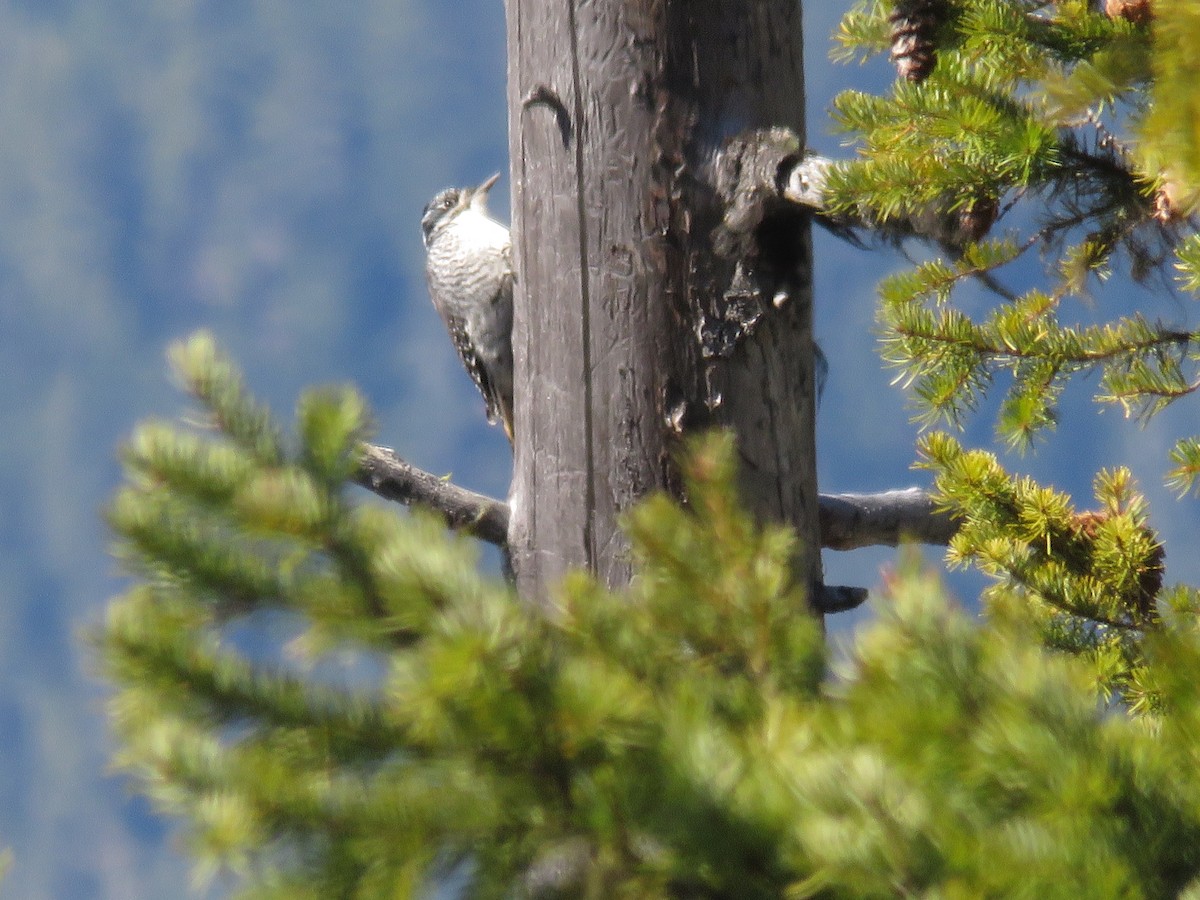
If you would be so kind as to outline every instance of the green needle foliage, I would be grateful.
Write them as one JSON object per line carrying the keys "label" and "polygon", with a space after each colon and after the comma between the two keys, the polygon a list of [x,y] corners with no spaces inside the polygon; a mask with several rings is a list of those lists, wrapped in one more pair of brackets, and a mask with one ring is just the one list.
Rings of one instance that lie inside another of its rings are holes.
{"label": "green needle foliage", "polygon": [[[859,148],[856,162],[836,168],[830,180],[835,210],[893,234],[925,236],[942,255],[884,282],[879,315],[884,357],[913,388],[922,419],[958,424],[1001,376],[1009,382],[996,426],[1002,440],[1022,449],[1056,422],[1056,405],[1068,378],[1099,372],[1097,401],[1119,405],[1127,415],[1147,417],[1198,389],[1198,332],[1144,318],[1122,298],[1117,316],[1106,320],[1086,298],[1115,271],[1168,284],[1172,265],[1181,288],[1195,294],[1200,283],[1200,242],[1192,216],[1200,180],[1196,79],[1200,18],[1188,0],[1128,0],[1108,16],[1084,0],[865,0],[845,17],[838,34],[837,58],[862,59],[890,50],[900,63],[917,30],[925,56],[937,59],[927,74],[898,80],[884,97],[848,90],[835,99],[834,119]],[[978,276],[1005,278],[1011,264],[1037,250],[1046,265],[1045,283],[981,310],[975,296],[958,289]],[[1183,492],[1196,486],[1196,442],[1187,439],[1176,448],[1172,481]]]}
{"label": "green needle foliage", "polygon": [[[302,399],[292,437],[247,395],[232,367],[202,335],[175,349],[175,367],[201,407],[201,421],[143,425],[125,449],[127,480],[109,514],[132,585],[113,605],[97,641],[115,690],[110,712],[123,744],[118,762],[163,809],[184,819],[202,874],[226,868],[241,874],[241,897],[427,897],[447,877],[473,897],[763,898],[937,896],[1197,896],[1200,891],[1200,774],[1193,741],[1200,725],[1200,598],[1180,592],[1159,613],[1113,543],[1128,542],[1153,559],[1141,506],[1120,472],[1096,484],[1101,509],[1089,531],[1061,498],[1011,486],[994,465],[938,438],[925,448],[948,496],[986,495],[990,524],[1019,519],[1027,540],[1024,580],[992,596],[983,626],[957,608],[911,558],[889,580],[877,620],[832,658],[790,569],[796,539],[788,529],[756,526],[737,503],[732,442],[719,434],[694,443],[686,465],[688,506],[653,497],[628,516],[637,572],[628,590],[612,593],[581,574],[565,583],[549,611],[521,603],[506,586],[478,575],[471,548],[429,518],[353,502],[347,480],[368,424],[363,402],[350,390],[315,392]],[[1097,675],[1103,634],[1047,651],[1040,642],[1050,617],[1090,624],[1103,615],[1124,636],[1146,704],[1106,706]],[[1028,583],[1059,601],[1039,617],[1018,594]],[[1129,590],[1116,599],[1089,594],[1088,581],[1123,578]],[[331,677],[330,662],[357,659],[353,677]],[[962,552],[985,526],[965,525]],[[1021,517],[1035,498],[1042,518]]]}
{"label": "green needle foliage", "polygon": [[936,473],[936,488],[946,509],[960,514],[962,524],[950,544],[948,558],[952,565],[974,564],[997,580],[985,593],[984,602],[1017,604],[1046,645],[1083,658],[1093,667],[1096,686],[1106,700],[1117,696],[1136,712],[1146,712],[1155,699],[1142,681],[1144,637],[1162,626],[1156,600],[1163,582],[1163,548],[1148,524],[1146,505],[1126,469],[1100,473],[1095,480],[1096,510],[1077,512],[1068,496],[1005,472],[991,453],[965,450],[947,434],[935,433],[921,441],[922,464]]}
{"label": "green needle foliage", "polygon": [[[1143,422],[1200,388],[1200,332],[1147,317],[1124,296],[1104,298],[1102,288],[1113,272],[1200,295],[1200,236],[1194,214],[1200,193],[1200,136],[1196,86],[1200,15],[1188,0],[864,0],[841,22],[835,56],[849,61],[889,51],[901,75],[883,97],[847,90],[836,99],[834,117],[859,150],[856,160],[836,168],[830,182],[836,208],[851,220],[872,223],[886,235],[924,237],[935,254],[882,282],[878,318],[883,357],[911,389],[920,422],[959,426],[991,390],[1003,391],[995,426],[1000,442],[1022,451],[1055,426],[1059,399],[1071,378],[1094,375],[1095,399]],[[1090,657],[1103,691],[1141,710],[1152,700],[1140,679],[1143,635],[1156,625],[1163,553],[1127,471],[1103,472],[1095,476],[1097,510],[1078,513],[1067,496],[1004,472],[991,454],[965,451],[945,434],[930,434],[919,447],[924,464],[935,471],[942,503],[963,522],[949,553],[952,565],[973,565],[996,579],[990,595],[1020,597],[1046,645]],[[1183,436],[1171,451],[1167,482],[1182,495],[1200,490],[1200,437]],[[995,291],[990,303],[963,287],[982,277],[993,288],[1035,250],[1044,264],[1044,279],[1022,292]]]}

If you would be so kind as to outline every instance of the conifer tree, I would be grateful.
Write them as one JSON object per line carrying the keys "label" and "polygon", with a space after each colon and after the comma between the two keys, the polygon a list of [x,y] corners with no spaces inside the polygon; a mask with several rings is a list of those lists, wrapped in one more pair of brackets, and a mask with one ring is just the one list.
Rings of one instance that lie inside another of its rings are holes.
{"label": "conifer tree", "polygon": [[[885,97],[847,90],[835,100],[834,118],[859,144],[857,160],[828,170],[827,211],[836,219],[871,223],[884,234],[914,234],[931,239],[942,253],[881,283],[879,313],[883,357],[910,387],[926,422],[957,425],[1000,380],[1008,381],[996,423],[997,439],[1023,450],[1055,426],[1057,401],[1069,379],[1098,372],[1096,400],[1144,420],[1197,390],[1197,332],[1152,321],[1126,305],[1108,321],[1073,300],[1090,297],[1114,273],[1195,292],[1200,244],[1195,228],[1194,119],[1186,109],[1195,92],[1185,83],[1198,23],[1190,4],[1167,1],[1091,8],[1087,2],[972,2],[935,5],[922,24],[937,48],[937,62],[919,83],[900,77]],[[998,580],[989,591],[1022,596],[1048,645],[1091,657],[1102,685],[1136,707],[1147,701],[1139,682],[1138,634],[1157,623],[1164,551],[1149,524],[1145,505],[1125,468],[1095,474],[1096,509],[1080,512],[1069,497],[1003,471],[991,453],[964,450],[950,434],[934,432],[920,441],[921,463],[934,471],[940,500],[962,524],[949,546],[952,564],[975,565]],[[838,55],[847,59],[896,47],[899,3],[862,3],[841,23]],[[958,305],[962,286],[978,275],[1003,279],[1006,266],[1035,251],[1046,260],[1044,280],[979,314]],[[1194,490],[1200,477],[1198,438],[1184,434],[1173,449],[1170,482],[1183,493]]]}
{"label": "conifer tree", "polygon": [[[1163,585],[1163,550],[1128,470],[1096,473],[1093,507],[1002,469],[995,455],[931,430],[916,450],[953,525],[949,563],[976,566],[992,578],[978,621],[956,607],[912,555],[902,553],[872,622],[839,657],[828,649],[792,567],[798,537],[786,527],[755,522],[738,504],[733,439],[720,433],[692,438],[683,457],[686,503],[653,495],[626,518],[635,576],[616,590],[581,572],[566,578],[549,609],[522,602],[504,582],[479,573],[470,535],[502,535],[503,505],[455,494],[439,512],[402,515],[352,494],[356,480],[398,500],[411,496],[379,473],[365,402],[351,389],[312,390],[301,399],[291,433],[258,404],[206,334],[175,346],[172,365],[201,409],[180,423],[145,422],[125,448],[126,481],[108,514],[134,585],[113,603],[97,643],[117,691],[110,708],[124,747],[118,761],[165,811],[184,818],[202,873],[223,866],[241,874],[246,897],[421,897],[437,882],[458,882],[469,896],[593,897],[1200,896],[1200,773],[1194,739],[1200,724],[1200,591]],[[884,359],[899,369],[931,423],[959,424],[1002,376],[1008,379],[997,439],[1023,448],[1054,427],[1056,403],[1069,379],[1098,372],[1097,400],[1147,418],[1196,391],[1197,334],[1123,311],[1110,321],[1073,321],[1070,299],[1097,288],[1112,271],[1200,290],[1200,242],[1190,217],[1200,178],[1192,47],[1200,45],[1200,16],[1183,0],[1091,5],[1079,0],[867,0],[846,17],[837,38],[843,55],[890,54],[899,71],[888,94],[843,93],[833,114],[860,147],[857,160],[830,164],[819,207],[831,224],[888,240],[927,238],[937,256],[884,282],[878,306]],[[1007,265],[1037,250],[1047,262],[1045,279],[986,308],[960,302],[963,286],[982,274],[1003,287]],[[1183,435],[1172,452],[1172,482],[1185,494],[1200,484],[1200,438]]]}

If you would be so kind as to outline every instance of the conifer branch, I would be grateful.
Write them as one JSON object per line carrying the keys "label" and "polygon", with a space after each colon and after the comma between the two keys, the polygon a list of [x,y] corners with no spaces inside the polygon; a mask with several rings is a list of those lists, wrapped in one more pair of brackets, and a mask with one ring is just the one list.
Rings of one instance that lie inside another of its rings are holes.
{"label": "conifer branch", "polygon": [[[1133,338],[1120,343],[1102,340],[1113,332],[1097,326],[1081,329],[1078,349],[1071,351],[1050,344],[1050,335],[1038,342],[1023,346],[1002,342],[980,328],[966,334],[945,332],[934,329],[899,325],[894,329],[899,335],[968,350],[985,359],[1045,359],[1052,352],[1061,358],[1062,362],[1083,367],[1125,358],[1131,358],[1170,346],[1186,346],[1197,343],[1200,333],[1161,328],[1142,338]],[[1171,396],[1187,395],[1192,390],[1182,390]],[[1145,391],[1134,391],[1131,395]]]}
{"label": "conifer branch", "polygon": [[[870,494],[820,494],[819,511],[823,548],[847,550],[870,546],[895,546],[903,539],[941,546],[947,545],[958,527],[948,515],[937,510],[928,493],[918,487]],[[471,491],[409,464],[388,448],[364,443],[354,482],[380,496],[402,504],[423,506],[441,515],[449,527],[501,547],[506,543],[509,508],[504,501]]]}

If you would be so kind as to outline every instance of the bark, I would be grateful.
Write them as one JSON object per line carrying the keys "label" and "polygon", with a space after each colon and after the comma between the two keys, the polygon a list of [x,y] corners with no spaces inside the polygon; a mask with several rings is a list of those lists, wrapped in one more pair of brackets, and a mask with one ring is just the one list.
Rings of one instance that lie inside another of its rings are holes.
{"label": "bark", "polygon": [[456,485],[445,479],[415,467],[399,457],[389,448],[366,444],[362,448],[354,478],[357,483],[385,499],[410,506],[417,506],[436,511],[451,529],[468,534],[498,546],[506,545],[510,510],[505,503]]}
{"label": "bark", "polygon": [[738,261],[714,253],[713,235],[726,209],[716,187],[716,162],[726,139],[750,129],[782,125],[804,139],[800,3],[788,0],[507,0],[514,260],[517,273],[514,326],[516,443],[509,540],[518,587],[525,597],[539,600],[570,567],[585,567],[613,586],[629,579],[628,548],[617,527],[620,514],[653,488],[679,489],[673,462],[681,434],[711,424],[729,425],[738,435],[745,498],[760,518],[790,522],[806,540],[796,564],[798,577],[820,583],[813,427],[813,374],[807,221],[799,224],[794,239],[799,289],[780,310],[772,306],[726,355],[703,357],[701,325],[736,294]]}

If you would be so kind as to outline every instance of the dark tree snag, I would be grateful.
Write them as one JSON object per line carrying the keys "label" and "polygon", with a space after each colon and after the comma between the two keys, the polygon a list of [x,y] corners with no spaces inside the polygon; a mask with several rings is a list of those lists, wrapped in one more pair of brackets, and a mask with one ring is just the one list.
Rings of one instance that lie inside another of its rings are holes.
{"label": "dark tree snag", "polygon": [[506,544],[510,510],[506,503],[460,487],[444,479],[415,467],[400,458],[389,448],[366,444],[362,446],[358,469],[353,477],[356,483],[386,499],[406,505],[428,508],[440,514],[451,529],[469,534],[498,546]]}
{"label": "dark tree snag", "polygon": [[509,537],[518,588],[526,598],[541,599],[570,567],[586,567],[614,586],[629,579],[628,547],[618,528],[618,516],[655,487],[679,493],[672,461],[679,433],[707,424],[729,425],[739,438],[746,501],[760,518],[788,522],[806,539],[796,563],[798,577],[820,583],[813,427],[813,375],[807,222],[797,237],[803,294],[768,316],[748,340],[706,374],[697,335],[702,313],[730,288],[736,263],[713,253],[712,236],[725,211],[715,188],[715,162],[725,141],[744,130],[779,125],[804,137],[800,4],[793,0],[507,0],[514,257],[517,274],[514,329],[516,443]]}

